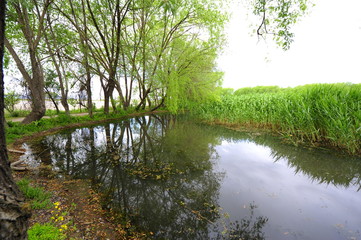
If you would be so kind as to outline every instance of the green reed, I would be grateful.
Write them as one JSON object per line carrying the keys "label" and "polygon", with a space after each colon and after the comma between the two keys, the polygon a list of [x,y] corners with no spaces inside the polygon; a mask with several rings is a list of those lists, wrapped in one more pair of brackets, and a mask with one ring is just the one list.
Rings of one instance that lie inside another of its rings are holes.
{"label": "green reed", "polygon": [[253,126],[266,127],[278,131],[287,136],[291,136],[298,141],[316,143],[321,143],[344,149],[349,152],[355,154],[361,153],[361,84],[314,84],[285,89],[281,91],[249,94],[237,94],[222,96],[221,99],[199,105],[192,110],[197,116],[204,120],[213,121],[218,121],[235,124],[250,124]]}

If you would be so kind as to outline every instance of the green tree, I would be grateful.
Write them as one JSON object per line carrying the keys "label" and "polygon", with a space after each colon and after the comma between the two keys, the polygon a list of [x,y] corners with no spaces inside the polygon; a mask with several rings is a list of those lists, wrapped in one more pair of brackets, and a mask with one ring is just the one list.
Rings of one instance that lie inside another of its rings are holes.
{"label": "green tree", "polygon": [[5,108],[10,114],[14,112],[15,108],[15,106],[20,100],[15,91],[8,91],[4,99],[5,103]]}
{"label": "green tree", "polygon": [[[74,55],[73,51],[74,49],[73,45],[75,38],[75,32],[70,30],[61,23],[61,17],[55,9],[51,8],[47,13],[46,19],[47,23],[47,28],[44,34],[45,45],[45,49],[46,53],[50,56],[48,63],[50,66],[51,70],[47,71],[53,73],[50,77],[46,76],[48,84],[49,83],[48,79],[52,79],[52,86],[55,87],[56,86],[60,93],[61,103],[67,115],[69,111],[68,97],[70,85],[70,75],[69,70],[70,60],[66,57]],[[49,94],[46,88],[48,95]]]}
{"label": "green tree", "polygon": [[285,50],[289,49],[292,42],[293,42],[294,34],[291,30],[292,26],[303,16],[308,13],[308,8],[312,5],[309,0],[256,0],[252,2],[253,6],[253,13],[261,18],[260,23],[258,27],[257,32],[258,36],[272,35],[277,44]]}
{"label": "green tree", "polygon": [[24,125],[40,119],[45,115],[45,94],[44,89],[45,83],[40,48],[41,50],[41,41],[44,35],[45,21],[45,17],[52,0],[47,0],[39,1],[33,0],[29,1],[19,0],[11,0],[9,3],[8,22],[10,31],[7,31],[7,37],[5,40],[5,45],[13,58],[18,68],[26,82],[29,89],[32,103],[32,110],[28,116],[23,121]]}
{"label": "green tree", "polygon": [[116,80],[121,59],[121,45],[120,36],[121,32],[124,27],[122,23],[129,9],[130,0],[123,1],[119,0],[115,1],[106,0],[100,1],[92,1],[88,0],[76,1],[69,0],[67,1],[58,1],[57,8],[79,34],[79,37],[82,44],[80,50],[84,55],[85,61],[74,60],[82,64],[86,70],[88,79],[91,72],[95,73],[100,79],[104,94],[104,112],[109,114],[109,109],[115,88],[117,84]]}
{"label": "green tree", "polygon": [[185,108],[189,108],[192,104],[196,104],[200,102],[209,100],[211,98],[215,97],[216,87],[220,85],[223,75],[221,72],[216,71],[216,67],[217,49],[205,42],[201,43],[197,42],[193,43],[185,42],[178,42],[173,48],[171,54],[167,56],[169,61],[167,65],[167,74],[163,81],[166,87],[166,96],[165,106],[173,112],[177,112],[180,107]]}
{"label": "green tree", "polygon": [[[129,10],[131,0],[122,1],[118,0],[114,1],[108,0],[97,2],[86,0],[87,8],[90,18],[88,24],[93,27],[90,28],[93,38],[89,40],[90,48],[90,52],[92,57],[98,65],[98,74],[100,77],[102,86],[104,93],[104,112],[108,115],[111,101],[109,100],[113,99],[113,91],[115,90],[117,82],[116,80],[117,74],[117,69],[119,68],[121,57],[121,40],[120,42],[122,27],[124,29],[123,22]],[[116,110],[114,105],[113,108]]]}
{"label": "green tree", "polygon": [[[178,98],[181,88],[192,86],[185,84],[181,84],[180,76],[185,74],[184,68],[192,69],[196,68],[197,61],[194,61],[196,54],[186,49],[188,47],[201,55],[206,55],[219,48],[223,39],[221,33],[226,19],[224,14],[219,10],[221,2],[217,1],[193,1],[189,0],[177,1],[138,1],[138,10],[134,18],[139,20],[138,27],[133,27],[133,35],[136,40],[134,46],[137,47],[137,56],[132,58],[135,77],[137,81],[140,101],[136,109],[145,108],[147,101],[149,106],[159,107],[164,103],[167,98],[174,102],[178,102]],[[184,61],[185,55],[191,53],[191,57]],[[197,74],[195,70],[186,74]],[[201,78],[194,76],[193,80]],[[214,66],[211,62],[210,69]],[[181,68],[183,73],[179,74]],[[208,43],[207,47],[204,43]]]}
{"label": "green tree", "polygon": [[[87,8],[85,0],[76,1],[72,0],[66,1],[56,1],[53,6],[57,13],[59,13],[62,17],[62,21],[60,25],[66,25],[72,33],[66,35],[71,37],[66,49],[67,49],[62,57],[72,62],[73,67],[70,71],[72,76],[78,81],[80,82],[80,86],[85,87],[87,95],[87,107],[89,116],[93,117],[92,89],[91,90],[92,76],[92,72],[94,72],[95,67],[91,67],[90,47],[91,47],[90,43],[91,35],[88,27]],[[56,34],[54,39],[59,40]],[[73,44],[78,42],[81,44]]]}

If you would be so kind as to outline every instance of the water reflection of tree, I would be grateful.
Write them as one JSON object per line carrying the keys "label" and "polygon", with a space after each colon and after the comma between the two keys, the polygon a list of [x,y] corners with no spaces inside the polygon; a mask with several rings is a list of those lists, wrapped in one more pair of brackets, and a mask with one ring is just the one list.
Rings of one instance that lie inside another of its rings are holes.
{"label": "water reflection of tree", "polygon": [[[155,238],[176,239],[204,239],[213,234],[209,226],[218,221],[221,216],[218,212],[219,207],[217,202],[222,174],[215,174],[212,170],[212,160],[217,157],[214,150],[214,146],[219,145],[222,140],[233,141],[250,141],[270,148],[273,156],[276,160],[283,159],[297,172],[303,172],[316,182],[347,186],[355,185],[360,188],[361,170],[361,161],[339,157],[329,158],[325,162],[325,153],[291,146],[280,142],[273,137],[249,133],[243,133],[216,127],[193,123],[186,120],[178,121],[172,116],[152,116],[126,120],[118,123],[79,129],[47,137],[39,144],[42,162],[55,163],[54,168],[77,178],[91,179],[94,186],[98,186],[107,198],[106,207],[117,210],[120,214],[145,231],[154,232]],[[228,223],[227,227],[229,235],[218,235],[217,239],[229,239],[233,236],[247,239],[244,234],[251,234],[254,230],[261,238],[265,217],[251,222],[248,228],[241,224],[233,223]],[[239,223],[244,223],[245,219],[241,219]]]}
{"label": "water reflection of tree", "polygon": [[218,195],[222,174],[215,174],[212,170],[212,160],[215,156],[214,147],[216,139],[200,128],[186,123],[175,124],[175,119],[169,116],[157,117],[143,117],[127,120],[114,124],[109,124],[93,128],[76,129],[72,132],[50,136],[44,139],[41,144],[46,146],[51,152],[51,157],[56,164],[57,169],[78,178],[92,179],[94,185],[98,186],[108,200],[105,206],[117,211],[137,226],[141,226],[141,230],[155,233],[155,238],[176,239],[206,239],[210,232],[208,225],[215,222],[219,217]]}

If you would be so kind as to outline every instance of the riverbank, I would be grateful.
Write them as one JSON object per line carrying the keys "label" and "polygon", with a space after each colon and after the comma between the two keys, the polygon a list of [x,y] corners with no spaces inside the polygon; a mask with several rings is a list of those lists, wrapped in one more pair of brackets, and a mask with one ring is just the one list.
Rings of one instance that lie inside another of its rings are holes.
{"label": "riverbank", "polygon": [[221,97],[221,99],[198,105],[192,109],[193,115],[199,119],[206,122],[238,126],[256,127],[260,129],[266,129],[278,134],[296,144],[305,144],[315,146],[320,146],[337,149],[353,155],[361,155],[361,84],[314,84],[288,89],[283,89],[277,92],[271,92],[240,94],[228,94]]}
{"label": "riverbank", "polygon": [[[120,224],[115,222],[111,212],[103,210],[101,202],[102,196],[90,188],[90,183],[86,180],[72,179],[65,176],[59,177],[47,166],[42,166],[38,169],[34,169],[26,171],[18,171],[14,172],[14,176],[17,181],[24,179],[29,180],[31,185],[35,187],[40,188],[51,195],[51,206],[47,208],[33,209],[28,201],[25,205],[30,209],[32,215],[30,222],[30,227],[41,233],[42,230],[38,230],[39,226],[48,226],[49,224],[55,227],[51,230],[47,229],[47,232],[52,231],[60,238],[52,236],[52,239],[141,239],[145,236],[143,234],[130,231],[131,227],[129,223]],[[11,123],[7,131],[12,134],[8,145],[10,162],[18,161],[23,151],[22,144],[28,141],[46,136],[68,128],[84,127],[92,125],[115,121],[137,116],[158,113],[162,113],[165,111],[149,112],[145,111],[143,112],[132,112],[109,116],[97,115],[92,119],[87,116],[61,116],[56,118],[44,119],[29,125],[22,125],[19,123]],[[41,240],[42,238],[38,236],[34,239]]]}
{"label": "riverbank", "polygon": [[71,114],[70,116],[63,114],[55,117],[43,118],[41,120],[24,125],[19,122],[15,122],[11,121],[7,122],[6,135],[7,143],[15,145],[17,147],[26,141],[35,137],[40,137],[55,133],[64,129],[73,128],[92,125],[102,123],[110,122],[141,115],[154,114],[168,112],[160,110],[151,112],[146,110],[142,111],[135,112],[131,109],[130,111],[118,113],[113,113],[106,115],[102,113],[95,113],[92,118],[87,115],[82,113],[78,114]]}

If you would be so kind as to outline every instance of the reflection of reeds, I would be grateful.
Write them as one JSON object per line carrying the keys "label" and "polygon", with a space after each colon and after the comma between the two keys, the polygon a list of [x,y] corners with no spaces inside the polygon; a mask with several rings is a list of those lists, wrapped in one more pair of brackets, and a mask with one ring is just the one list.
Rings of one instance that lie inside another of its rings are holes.
{"label": "reflection of reeds", "polygon": [[[294,169],[295,173],[302,173],[308,176],[313,182],[322,183],[345,187],[355,186],[359,187],[357,191],[361,190],[361,164],[360,159],[353,159],[328,155],[323,155],[327,153],[321,151],[317,152],[313,151],[309,151],[305,149],[300,149],[300,151],[296,151],[291,149],[285,145],[272,144],[272,157],[277,161],[281,159],[286,159],[288,166]],[[326,156],[328,156],[326,162],[325,160]]]}
{"label": "reflection of reeds", "polygon": [[286,144],[278,139],[278,138],[269,134],[255,134],[237,131],[233,131],[223,127],[210,126],[205,124],[202,127],[217,136],[230,142],[248,141],[271,149],[271,157],[276,161],[286,161],[289,167],[294,169],[295,173],[301,173],[306,175],[313,181],[319,183],[330,184],[336,186],[349,187],[353,186],[357,187],[359,192],[361,189],[361,159],[358,157],[350,157],[349,155],[335,154],[334,151],[316,148],[297,147],[290,144]]}
{"label": "reflection of reeds", "polygon": [[344,149],[349,152],[355,154],[361,154],[361,84],[313,84],[291,89],[287,89],[273,93],[261,93],[223,96],[221,101],[217,101],[209,102],[199,106],[194,109],[195,114],[203,119],[212,121],[217,120],[230,123],[249,124],[256,126],[271,128],[276,131],[280,131],[284,135],[297,141],[328,144],[335,147]]}

